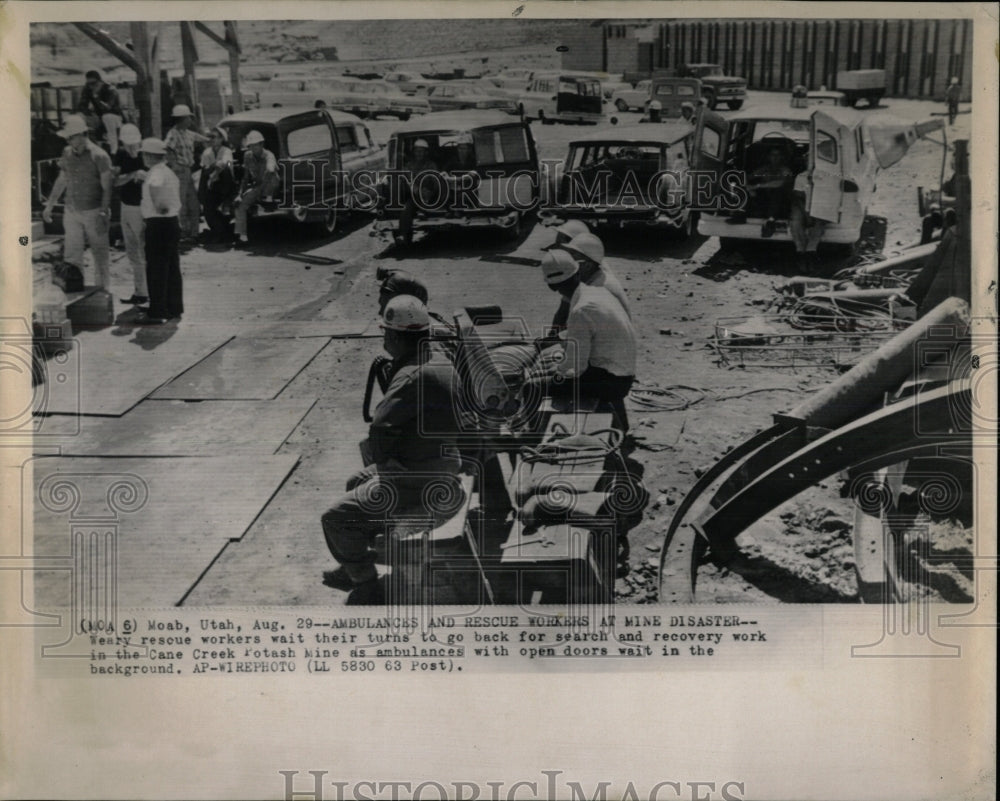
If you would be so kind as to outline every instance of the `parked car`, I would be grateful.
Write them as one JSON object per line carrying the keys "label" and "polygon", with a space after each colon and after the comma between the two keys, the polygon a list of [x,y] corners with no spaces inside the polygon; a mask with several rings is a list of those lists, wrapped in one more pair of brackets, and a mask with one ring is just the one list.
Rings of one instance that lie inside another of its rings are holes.
{"label": "parked car", "polygon": [[695,131],[688,122],[676,121],[662,124],[636,124],[593,133],[570,142],[567,156],[557,172],[540,218],[548,224],[557,224],[572,219],[580,220],[592,227],[662,229],[685,236],[694,233],[697,215],[691,212],[688,200],[686,175]]}
{"label": "parked car", "polygon": [[441,111],[471,109],[489,109],[493,108],[511,111],[515,108],[514,102],[507,96],[498,92],[489,92],[479,86],[469,83],[454,81],[446,81],[430,85],[427,90],[426,99],[432,111]]}
{"label": "parked car", "polygon": [[361,206],[364,201],[373,202],[355,176],[364,171],[378,172],[386,167],[385,148],[375,143],[366,125],[356,116],[327,109],[302,109],[265,108],[231,115],[220,122],[234,149],[238,179],[245,136],[254,129],[264,135],[265,147],[277,158],[286,186],[292,182],[292,195],[268,206],[260,205],[252,212],[256,217],[287,216],[299,222],[317,222],[328,234],[334,231],[341,214]]}
{"label": "parked car", "polygon": [[666,118],[680,117],[683,103],[688,102],[697,105],[697,101],[702,95],[702,84],[699,78],[656,77],[651,80],[650,100],[656,99],[661,105],[661,117]]}
{"label": "parked car", "polygon": [[717,64],[705,63],[686,63],[677,69],[675,77],[684,78],[698,78],[702,83],[702,94],[709,108],[714,110],[719,103],[724,103],[732,110],[737,110],[741,108],[745,100],[747,82],[745,78],[725,75],[721,66]]}
{"label": "parked car", "polygon": [[558,72],[536,74],[528,90],[517,99],[517,111],[525,120],[538,119],[544,124],[559,122],[570,122],[595,124],[604,120],[602,91],[600,81],[595,78]]}
{"label": "parked car", "polygon": [[330,101],[331,107],[352,113],[360,117],[394,116],[405,121],[413,114],[427,113],[432,109],[426,99],[416,96],[408,96],[389,85],[379,81],[344,81],[338,82],[338,89]]}
{"label": "parked car", "polygon": [[500,88],[521,92],[527,89],[533,79],[535,74],[533,70],[522,68],[512,68],[493,75],[483,76]]}
{"label": "parked car", "polygon": [[806,201],[806,213],[823,224],[821,242],[851,246],[859,240],[863,222],[876,187],[875,180],[878,167],[864,115],[851,109],[832,106],[799,108],[777,106],[749,110],[725,118],[704,108],[698,110],[692,161],[693,169],[708,171],[720,177],[708,188],[707,207],[701,211],[698,229],[703,235],[732,239],[763,239],[764,215],[747,194],[734,193],[721,176],[750,175],[767,161],[769,151],[776,149],[791,173],[786,189],[788,202],[775,218],[772,241],[791,241],[789,223],[794,176],[806,173],[809,184]]}
{"label": "parked car", "polygon": [[272,79],[259,90],[257,94],[259,108],[294,107],[312,107],[316,100],[326,100],[330,89],[330,81],[322,81],[312,77],[281,77]]}
{"label": "parked car", "polygon": [[843,107],[851,105],[848,101],[847,97],[843,92],[821,89],[806,92],[806,106],[838,106]]}
{"label": "parked car", "polygon": [[424,78],[419,72],[409,71],[390,71],[384,75],[383,79],[386,83],[396,87],[400,91],[408,95],[412,95],[425,92],[432,81]]}
{"label": "parked car", "polygon": [[861,70],[839,71],[836,76],[836,85],[838,90],[844,93],[847,105],[855,106],[859,100],[866,100],[869,107],[877,107],[886,90],[886,71],[882,69]]}
{"label": "parked car", "polygon": [[610,99],[618,111],[625,112],[635,109],[643,111],[650,99],[651,80],[642,80],[637,83],[633,89],[630,84],[625,84],[625,88],[620,88],[613,92]]}
{"label": "parked car", "polygon": [[[417,210],[413,224],[413,231],[479,228],[500,229],[515,239],[524,232],[539,197],[539,161],[536,146],[529,124],[495,110],[477,110],[434,113],[410,120],[393,133],[388,144],[388,160],[391,170],[403,170],[411,157],[414,143],[420,138],[429,145],[429,159],[438,166],[447,189],[447,201],[434,210]],[[374,227],[376,233],[397,233],[401,208],[394,204],[387,177],[382,185],[382,198]],[[459,137],[463,134],[472,135],[475,161],[472,169],[455,167]],[[462,196],[459,190],[460,185],[473,188]]]}

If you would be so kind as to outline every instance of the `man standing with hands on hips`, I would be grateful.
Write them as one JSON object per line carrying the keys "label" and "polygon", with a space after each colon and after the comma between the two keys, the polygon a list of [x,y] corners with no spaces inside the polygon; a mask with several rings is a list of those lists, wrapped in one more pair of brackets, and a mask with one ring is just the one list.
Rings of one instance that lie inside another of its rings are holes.
{"label": "man standing with hands on hips", "polygon": [[110,291],[109,214],[113,178],[111,160],[105,151],[90,141],[88,126],[82,117],[74,115],[67,117],[61,136],[69,142],[59,161],[60,171],[43,210],[43,220],[51,224],[53,207],[65,191],[64,221],[64,261],[74,265],[83,273],[85,247],[89,245],[95,262],[96,284],[106,290]]}
{"label": "man standing with hands on hips", "polygon": [[167,132],[165,140],[169,166],[179,178],[181,206],[180,220],[182,235],[185,239],[196,239],[199,233],[201,213],[197,190],[193,181],[192,170],[195,164],[194,147],[196,142],[207,141],[206,137],[193,130],[194,119],[192,111],[187,105],[179,104],[172,108],[173,127]]}
{"label": "man standing with hands on hips", "polygon": [[182,280],[179,263],[179,249],[180,229],[178,217],[181,207],[178,178],[165,162],[167,154],[165,143],[156,137],[142,140],[141,151],[147,174],[142,186],[141,209],[145,224],[145,251],[148,289],[150,301],[143,323],[162,324],[173,318],[178,318],[183,314]]}

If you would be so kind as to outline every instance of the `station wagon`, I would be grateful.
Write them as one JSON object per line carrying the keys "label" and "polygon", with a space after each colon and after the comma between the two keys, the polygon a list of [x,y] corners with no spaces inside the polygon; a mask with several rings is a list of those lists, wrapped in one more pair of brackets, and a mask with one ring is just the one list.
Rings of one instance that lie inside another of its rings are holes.
{"label": "station wagon", "polygon": [[594,124],[604,121],[603,102],[601,83],[596,77],[575,75],[564,73],[544,73],[535,76],[528,89],[517,99],[517,112],[526,120],[538,119],[544,124],[558,122],[569,122]]}

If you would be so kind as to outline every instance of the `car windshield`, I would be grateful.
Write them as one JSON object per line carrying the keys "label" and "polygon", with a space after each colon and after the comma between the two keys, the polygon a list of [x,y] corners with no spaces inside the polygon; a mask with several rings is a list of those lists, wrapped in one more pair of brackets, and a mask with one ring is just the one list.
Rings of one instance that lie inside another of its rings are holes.
{"label": "car windshield", "polygon": [[722,70],[720,66],[716,65],[704,65],[694,69],[694,71],[699,77],[712,76],[722,76]]}
{"label": "car windshield", "polygon": [[590,143],[573,147],[568,160],[567,169],[574,170],[582,167],[604,165],[611,167],[628,163],[628,166],[638,169],[644,166],[654,169],[659,169],[663,157],[664,147],[658,144],[642,144],[616,141]]}
{"label": "car windshield", "polygon": [[[503,126],[475,129],[470,132],[473,137],[476,164],[479,169],[522,168],[530,165],[532,161],[527,132],[521,122]],[[453,149],[463,131],[456,130],[434,132],[418,132],[408,134],[404,141],[398,163],[403,166],[410,158],[413,142],[420,138],[429,144],[429,159],[444,169],[453,155]]]}
{"label": "car windshield", "polygon": [[768,135],[775,136],[779,135],[798,140],[809,139],[810,125],[809,120],[774,119],[776,120],[755,120],[753,141],[759,141]]}

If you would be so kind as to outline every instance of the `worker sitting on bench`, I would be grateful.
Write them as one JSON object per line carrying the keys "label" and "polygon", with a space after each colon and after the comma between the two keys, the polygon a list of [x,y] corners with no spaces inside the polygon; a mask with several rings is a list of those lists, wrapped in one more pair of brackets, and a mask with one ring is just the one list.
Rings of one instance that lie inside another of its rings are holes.
{"label": "worker sitting on bench", "polygon": [[461,490],[457,474],[462,464],[456,450],[457,430],[454,393],[459,385],[451,364],[428,348],[429,316],[426,307],[417,297],[401,295],[389,300],[382,314],[385,351],[393,358],[390,382],[383,399],[375,409],[367,440],[361,444],[367,467],[347,480],[346,491],[321,518],[327,546],[341,567],[327,578],[330,584],[360,591],[359,603],[377,603],[379,591],[374,553],[370,547],[377,533],[386,533],[392,518],[435,518],[435,510],[427,507],[427,499],[447,497],[460,500]]}

